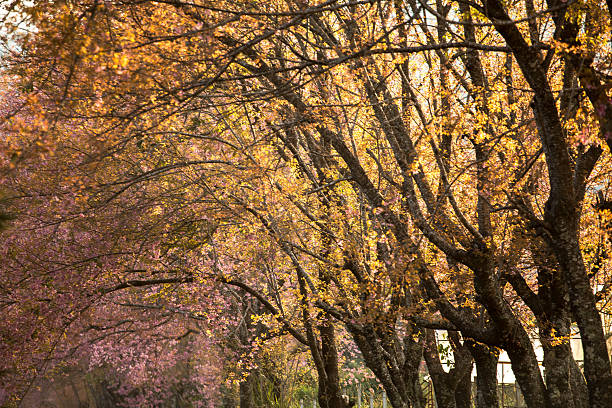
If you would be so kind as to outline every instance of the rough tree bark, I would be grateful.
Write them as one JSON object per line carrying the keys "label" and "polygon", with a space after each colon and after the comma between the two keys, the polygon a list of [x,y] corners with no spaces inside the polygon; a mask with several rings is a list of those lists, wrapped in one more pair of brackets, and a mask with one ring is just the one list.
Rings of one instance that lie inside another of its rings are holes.
{"label": "rough tree bark", "polygon": [[474,359],[477,373],[476,380],[476,395],[475,402],[476,408],[499,408],[499,401],[497,391],[497,368],[499,357],[499,350],[474,341],[469,338],[466,343]]}

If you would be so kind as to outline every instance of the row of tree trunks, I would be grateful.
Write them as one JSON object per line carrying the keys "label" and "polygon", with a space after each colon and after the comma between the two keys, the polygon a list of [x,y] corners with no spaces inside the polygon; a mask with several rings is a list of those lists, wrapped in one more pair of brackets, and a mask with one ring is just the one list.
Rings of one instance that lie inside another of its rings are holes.
{"label": "row of tree trunks", "polygon": [[[580,214],[566,209],[576,207],[575,193],[567,184],[572,178],[572,171],[564,143],[557,110],[545,77],[533,61],[540,61],[539,55],[525,44],[524,40],[514,25],[498,24],[496,28],[510,46],[529,84],[535,89],[534,114],[547,161],[551,188],[551,197],[545,211],[545,219],[552,220],[548,224],[551,246],[569,289],[572,317],[579,323],[585,352],[585,373],[592,407],[610,406],[610,370],[601,323],[580,250],[577,229]],[[512,309],[507,306],[503,297],[504,281],[496,278],[495,254],[483,243],[482,238],[491,235],[491,205],[479,193],[477,208],[478,230],[482,240],[469,250],[475,256],[459,257],[450,249],[444,248],[443,241],[424,225],[420,227],[432,242],[442,242],[441,247],[453,261],[463,263],[474,272],[475,289],[500,340],[489,345],[500,347],[508,352],[516,378],[529,407],[573,407],[583,396],[580,378],[572,368],[575,364],[568,346],[544,344],[545,364],[550,368],[546,383],[542,377],[530,337]],[[400,121],[402,116],[381,78],[374,87],[369,77],[363,85],[381,127],[394,151],[400,168],[407,171],[414,153],[406,127]],[[387,357],[378,343],[382,340],[374,330],[366,330],[354,335],[367,363],[386,389],[394,407],[403,407],[418,403],[414,397],[410,398],[405,382],[399,385],[396,375],[389,368],[397,365],[397,359]],[[356,159],[339,136],[320,125],[321,143],[330,143],[348,167],[354,182],[361,188],[373,207],[381,207],[382,200]],[[474,89],[488,89],[477,50],[472,49],[466,53],[465,62]],[[491,355],[488,361],[480,355],[475,364],[483,373],[478,381],[482,388],[476,398],[482,404],[493,404],[491,380],[485,381],[485,373],[490,372]],[[486,191],[489,177],[485,164],[490,153],[484,146],[474,142],[477,164],[477,190]],[[412,185],[414,178],[427,207],[434,208],[420,174],[405,173],[406,201],[417,201]],[[544,339],[554,330],[565,334],[572,319],[562,316],[560,321],[550,314],[541,319],[543,323],[540,328]],[[457,406],[458,402],[448,389],[454,389],[443,376],[438,376],[436,380],[440,403],[445,406]],[[494,22],[510,20],[503,5],[495,0],[486,1],[487,16]],[[390,211],[383,211],[381,217],[394,228],[398,241],[405,241],[406,235],[400,221]],[[465,19],[464,34],[469,41],[476,42],[469,6],[460,2],[460,8]],[[285,98],[296,108],[298,116],[307,110],[307,106],[296,94],[285,92]],[[456,324],[461,332],[470,332],[469,328],[443,312],[446,318]],[[270,82],[280,89],[284,89],[282,80],[270,73]],[[415,205],[410,211],[416,221],[423,216]],[[346,31],[352,41],[358,27],[349,21],[352,28]],[[436,377],[434,359],[430,357],[432,377]],[[488,115],[487,106],[483,104],[477,108]],[[443,35],[444,18],[439,19],[440,31]],[[443,81],[447,74],[444,68],[439,72]],[[356,61],[357,68],[364,68],[363,62]],[[409,94],[408,86],[404,93]]]}

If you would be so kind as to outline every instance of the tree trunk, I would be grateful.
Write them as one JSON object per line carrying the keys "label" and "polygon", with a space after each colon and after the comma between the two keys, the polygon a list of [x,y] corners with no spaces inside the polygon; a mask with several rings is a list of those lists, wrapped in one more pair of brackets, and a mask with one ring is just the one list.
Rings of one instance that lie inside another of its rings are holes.
{"label": "tree trunk", "polygon": [[425,338],[424,355],[430,377],[431,376],[438,408],[456,408],[455,393],[455,385],[449,373],[445,372],[441,363],[439,355],[438,345],[435,338],[435,332],[431,329],[425,329]]}
{"label": "tree trunk", "polygon": [[588,390],[586,382],[582,372],[575,359],[571,358],[570,363],[570,377],[571,391],[574,401],[574,408],[588,408]]}
{"label": "tree trunk", "polygon": [[321,357],[323,365],[324,376],[319,376],[318,402],[321,408],[346,408],[346,404],[341,397],[341,392],[339,382],[338,357],[335,342],[335,333],[333,324],[330,316],[325,316],[325,320],[319,327],[321,342]]}
{"label": "tree trunk", "polygon": [[472,408],[472,391],[471,370],[466,374],[462,375],[459,379],[454,392],[456,404],[457,408]]}
{"label": "tree trunk", "polygon": [[[365,324],[361,326],[350,326],[351,333],[362,354],[367,367],[371,370],[380,382],[387,393],[390,404],[394,408],[420,408],[424,406],[418,378],[418,370],[421,354],[422,346],[407,335],[402,348],[403,355],[383,350],[380,340],[371,325]],[[398,366],[398,362],[404,363]]]}
{"label": "tree trunk", "polygon": [[500,283],[496,276],[494,260],[490,255],[479,259],[475,257],[474,278],[474,286],[500,337],[500,345],[507,353],[510,359],[513,372],[524,396],[528,408],[550,408],[550,403],[546,390],[532,342],[522,323],[514,313],[504,298],[500,289]]}
{"label": "tree trunk", "polygon": [[253,385],[254,373],[247,373],[247,377],[242,381],[240,382],[239,386],[240,408],[254,408],[255,406],[254,402],[253,389]]}
{"label": "tree trunk", "polygon": [[476,408],[499,408],[499,403],[497,389],[497,367],[499,356],[499,352],[495,349],[468,339],[467,344],[475,362],[477,375],[476,378]]}
{"label": "tree trunk", "polygon": [[457,408],[471,408],[472,392],[472,387],[471,376],[473,368],[473,358],[465,341],[461,344],[459,333],[455,331],[447,331],[449,340],[453,350],[454,362],[454,366],[449,373],[453,380],[455,389],[455,401]]}
{"label": "tree trunk", "polygon": [[[567,286],[554,255],[549,248],[543,245],[534,245],[532,249],[534,261],[538,264],[538,291],[539,307],[535,307],[534,313],[538,322],[540,339],[544,354],[543,365],[545,369],[545,378],[548,394],[553,408],[574,408],[574,396],[571,391],[570,380],[570,365],[573,358],[569,341],[571,320],[569,307],[567,303],[568,293]],[[584,394],[581,398],[588,399],[588,395]]]}
{"label": "tree trunk", "polygon": [[574,408],[573,400],[570,387],[570,373],[569,360],[571,353],[569,349],[569,344],[565,344],[549,345],[543,345],[544,351],[544,357],[543,364],[545,368],[545,377],[548,394],[550,399],[552,408]]}
{"label": "tree trunk", "polygon": [[404,339],[404,354],[405,360],[403,370],[403,376],[406,387],[406,399],[409,401],[413,408],[421,408],[425,406],[426,402],[420,382],[419,370],[423,357],[423,341],[416,341],[410,336],[406,336]]}
{"label": "tree trunk", "polygon": [[321,312],[321,323],[317,326],[319,330],[319,340],[317,338],[308,309],[307,298],[308,300],[308,293],[306,289],[306,285],[302,276],[298,276],[298,281],[300,292],[302,296],[302,320],[304,325],[309,346],[314,363],[317,371],[318,387],[318,393],[317,398],[321,408],[347,408],[341,397],[339,382],[339,376],[337,350],[335,344],[335,334],[332,317],[325,312]]}
{"label": "tree trunk", "polygon": [[570,302],[572,313],[579,327],[584,354],[584,375],[586,379],[589,395],[590,408],[607,408],[612,407],[612,371],[610,365],[610,361],[601,318],[596,306],[596,301],[590,283],[579,246],[577,232],[572,231],[563,233],[561,240],[565,245],[560,246],[556,252],[562,269],[565,273],[569,288]]}
{"label": "tree trunk", "polygon": [[[527,407],[532,408],[550,408],[550,403],[535,354],[531,348],[528,349],[524,346],[513,345],[504,348],[510,357],[512,370],[523,394]],[[530,342],[528,338],[524,340]]]}

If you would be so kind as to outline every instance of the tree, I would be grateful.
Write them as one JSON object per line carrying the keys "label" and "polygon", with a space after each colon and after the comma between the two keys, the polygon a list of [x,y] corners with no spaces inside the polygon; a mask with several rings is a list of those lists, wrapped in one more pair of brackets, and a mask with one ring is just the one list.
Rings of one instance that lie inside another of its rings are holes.
{"label": "tree", "polygon": [[[593,217],[597,193],[608,196],[611,103],[609,69],[610,10],[596,2],[503,2],[329,1],[316,4],[289,2],[236,4],[221,2],[152,2],[41,4],[20,6],[36,31],[21,38],[24,55],[15,68],[29,86],[54,104],[55,132],[66,134],[76,128],[82,157],[74,168],[97,165],[97,171],[83,171],[92,209],[113,208],[122,215],[142,209],[132,206],[134,196],[156,211],[161,204],[164,226],[142,248],[152,248],[156,239],[191,270],[243,285],[264,305],[269,293],[256,285],[259,270],[238,270],[259,254],[239,239],[257,233],[259,245],[271,246],[276,266],[299,295],[303,329],[315,361],[329,339],[331,371],[321,370],[320,379],[334,373],[333,320],[345,326],[395,407],[420,406],[414,377],[424,348],[432,372],[436,363],[430,329],[457,331],[455,355],[467,344],[479,371],[488,372],[499,348],[508,352],[518,382],[529,407],[559,407],[612,405],[612,373],[597,301],[608,295],[607,284],[601,292],[596,280],[609,274],[605,229],[584,228]],[[568,338],[574,321],[578,324],[585,354],[584,378],[572,357]],[[240,220],[237,228],[192,224],[202,211],[227,224]],[[545,353],[546,386],[540,372],[532,339],[536,329]],[[444,406],[459,406],[454,380],[438,382],[450,388]],[[293,323],[275,309],[280,325],[300,336]],[[340,407],[336,389],[318,397]],[[479,381],[479,395],[491,395],[492,382]],[[320,349],[309,323],[317,315]],[[183,240],[184,228],[195,228],[190,245]],[[170,245],[162,239],[168,229],[177,238]],[[230,233],[229,244],[210,239]]]}

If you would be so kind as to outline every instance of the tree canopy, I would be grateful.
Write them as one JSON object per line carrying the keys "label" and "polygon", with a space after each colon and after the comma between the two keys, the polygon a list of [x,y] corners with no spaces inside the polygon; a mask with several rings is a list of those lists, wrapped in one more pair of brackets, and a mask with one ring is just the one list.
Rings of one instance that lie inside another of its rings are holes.
{"label": "tree canopy", "polygon": [[[346,408],[341,396],[342,348],[354,347],[396,407],[422,407],[418,365],[424,360],[435,388],[438,407],[468,407],[472,365],[477,366],[477,407],[497,407],[495,363],[500,350],[506,352],[528,408],[612,407],[612,372],[603,317],[610,315],[610,264],[612,109],[611,4],[592,0],[502,1],[405,0],[249,1],[14,1],[8,5],[4,18],[2,117],[2,206],[12,219],[0,234],[3,262],[0,272],[0,305],[6,318],[0,330],[3,373],[14,403],[50,362],[85,356],[123,368],[126,386],[142,387],[146,378],[182,360],[198,374],[194,394],[208,393],[211,406],[221,406],[213,391],[227,370],[222,363],[273,348],[307,350],[318,382],[318,401],[323,408]],[[455,368],[443,370],[433,330],[447,330]],[[584,353],[583,367],[573,357],[569,338],[578,331]],[[540,370],[534,338],[542,345],[545,376]],[[237,369],[247,384],[250,361]],[[135,407],[145,404],[126,391]]]}

